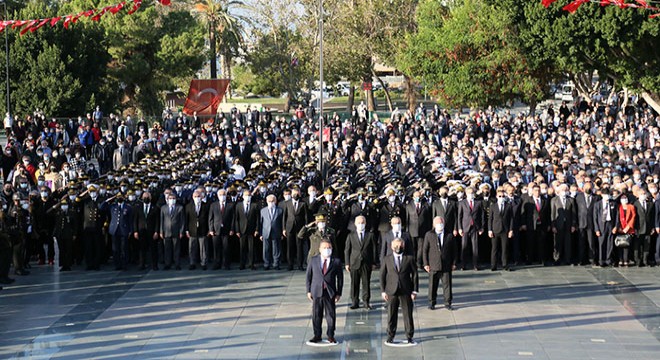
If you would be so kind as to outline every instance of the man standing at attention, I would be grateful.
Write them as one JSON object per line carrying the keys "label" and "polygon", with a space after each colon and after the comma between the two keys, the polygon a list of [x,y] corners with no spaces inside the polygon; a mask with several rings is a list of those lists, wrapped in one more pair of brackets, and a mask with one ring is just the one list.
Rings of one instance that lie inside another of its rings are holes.
{"label": "man standing at attention", "polygon": [[326,239],[320,242],[319,250],[320,254],[312,257],[307,266],[306,281],[307,296],[309,300],[313,302],[313,308],[312,317],[314,337],[308,341],[312,343],[317,343],[321,341],[322,321],[325,314],[327,326],[328,343],[335,344],[336,303],[340,300],[342,294],[343,284],[343,279],[342,264],[340,259],[336,257],[332,257],[332,243]]}
{"label": "man standing at attention", "polygon": [[398,312],[399,305],[401,305],[408,344],[414,344],[413,301],[416,298],[418,290],[418,276],[416,262],[414,257],[409,255],[403,255],[404,251],[404,242],[400,239],[394,239],[392,243],[393,254],[384,258],[381,265],[380,276],[380,285],[383,299],[387,302],[388,324],[388,331],[386,343],[391,344],[393,343],[397,328]]}

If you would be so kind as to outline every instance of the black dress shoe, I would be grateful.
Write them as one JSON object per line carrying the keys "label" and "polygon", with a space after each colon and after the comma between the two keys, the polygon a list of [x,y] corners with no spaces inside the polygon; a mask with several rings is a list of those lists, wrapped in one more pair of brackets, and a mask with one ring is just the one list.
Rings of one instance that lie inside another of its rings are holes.
{"label": "black dress shoe", "polygon": [[30,272],[26,270],[17,270],[13,273],[16,275],[22,276],[29,275]]}
{"label": "black dress shoe", "polygon": [[412,345],[416,344],[414,340],[412,339],[414,338],[408,338],[407,340],[408,344],[414,344]]}
{"label": "black dress shoe", "polygon": [[147,268],[145,265],[141,265],[139,268],[140,271],[146,270]]}
{"label": "black dress shoe", "polygon": [[59,270],[63,272],[71,271],[71,268],[67,266],[65,267],[63,267]]}
{"label": "black dress shoe", "polygon": [[333,337],[328,337],[328,342],[332,344],[336,344],[337,342],[335,338]]}
{"label": "black dress shoe", "polygon": [[298,270],[301,271],[305,271],[306,269],[304,267],[300,266],[299,268],[298,266]]}
{"label": "black dress shoe", "polygon": [[15,282],[15,279],[9,278],[10,277],[5,277],[0,279],[0,284],[11,284]]}
{"label": "black dress shoe", "polygon": [[271,268],[267,266],[265,267],[264,268],[265,271],[269,271]]}
{"label": "black dress shoe", "polygon": [[217,270],[221,269],[221,266],[217,264],[214,264],[212,268],[212,270]]}
{"label": "black dress shoe", "polygon": [[428,306],[428,309],[431,310],[435,310],[435,306],[436,305],[432,304]]}
{"label": "black dress shoe", "polygon": [[366,303],[365,308],[370,310],[374,308],[368,303]]}
{"label": "black dress shoe", "polygon": [[446,307],[444,308],[450,311],[453,311],[454,309],[452,305],[450,304],[448,305],[443,306]]}
{"label": "black dress shoe", "polygon": [[208,265],[204,265],[200,268],[202,268],[202,270],[206,271],[208,269],[207,266]]}
{"label": "black dress shoe", "polygon": [[360,308],[359,307],[359,306],[358,304],[354,304],[349,307],[349,308],[353,310],[356,309]]}
{"label": "black dress shoe", "polygon": [[474,268],[473,266],[473,270],[475,271],[479,271],[479,268],[475,266]]}
{"label": "black dress shoe", "polygon": [[495,268],[491,268],[491,272],[492,270],[493,272],[498,270]]}
{"label": "black dress shoe", "polygon": [[504,271],[510,272],[511,270],[511,268],[507,267],[506,268],[505,266]]}
{"label": "black dress shoe", "polygon": [[189,270],[195,270],[196,268],[196,266],[194,265],[190,265],[189,268]]}
{"label": "black dress shoe", "polygon": [[164,270],[170,270],[171,268],[172,267],[168,265],[164,267]]}
{"label": "black dress shoe", "polygon": [[287,270],[290,271],[294,270],[293,269],[293,266],[288,266]]}
{"label": "black dress shoe", "polygon": [[280,270],[280,266],[276,266],[275,265],[274,270]]}
{"label": "black dress shoe", "polygon": [[251,266],[250,269],[252,270],[256,270],[256,267],[255,266]]}
{"label": "black dress shoe", "polygon": [[244,270],[245,268],[245,266],[241,265],[240,267],[239,265],[239,270]]}
{"label": "black dress shoe", "polygon": [[179,267],[178,265],[174,268],[177,270],[181,270],[182,269],[180,265]]}
{"label": "black dress shoe", "polygon": [[152,270],[157,271],[159,270],[159,267],[157,265],[153,265],[152,268]]}
{"label": "black dress shoe", "polygon": [[322,341],[322,338],[319,336],[315,336],[308,341],[308,342],[313,343],[318,343]]}
{"label": "black dress shoe", "polygon": [[385,341],[387,342],[385,343],[392,344],[394,343],[394,339],[393,338],[389,338]]}
{"label": "black dress shoe", "polygon": [[230,266],[226,266],[225,265],[224,270],[230,270]]}

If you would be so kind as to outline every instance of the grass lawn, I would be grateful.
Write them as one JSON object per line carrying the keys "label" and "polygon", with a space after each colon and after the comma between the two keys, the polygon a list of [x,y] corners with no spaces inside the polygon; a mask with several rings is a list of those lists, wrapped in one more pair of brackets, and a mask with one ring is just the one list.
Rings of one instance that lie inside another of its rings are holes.
{"label": "grass lawn", "polygon": [[284,105],[286,100],[285,98],[263,97],[265,98],[259,98],[239,99],[235,98],[231,99],[227,99],[227,103],[246,104],[244,103],[253,104],[276,105]]}

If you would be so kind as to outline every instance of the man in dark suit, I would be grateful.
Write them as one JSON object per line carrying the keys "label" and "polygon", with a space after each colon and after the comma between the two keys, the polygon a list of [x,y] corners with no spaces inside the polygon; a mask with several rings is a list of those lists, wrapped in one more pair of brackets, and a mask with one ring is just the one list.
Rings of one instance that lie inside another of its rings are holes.
{"label": "man in dark suit", "polygon": [[[423,266],[422,253],[423,242],[425,235],[431,228],[431,211],[426,202],[422,202],[421,194],[418,190],[413,193],[413,201],[406,205],[405,211],[407,229],[413,243],[413,254],[416,254],[417,265],[421,268]],[[408,244],[404,245],[407,249]]]}
{"label": "man in dark suit", "polygon": [[380,259],[392,254],[391,244],[394,239],[398,238],[404,240],[404,247],[406,256],[407,255],[415,256],[413,244],[413,241],[409,233],[402,231],[401,220],[399,217],[392,217],[391,224],[392,230],[386,233],[381,241],[380,252]]}
{"label": "man in dark suit", "polygon": [[98,187],[95,185],[89,185],[88,190],[89,196],[80,199],[80,208],[79,212],[81,217],[82,231],[82,242],[85,254],[86,270],[100,270],[100,264],[103,252],[104,243],[101,234],[102,226],[106,218],[106,211],[105,202],[98,196]]}
{"label": "man in dark suit", "polygon": [[108,231],[112,237],[113,245],[113,256],[115,264],[115,270],[126,270],[128,255],[127,246],[128,248],[128,238],[133,232],[133,214],[131,206],[125,203],[124,195],[119,194],[116,199],[116,203],[110,206],[110,223]]}
{"label": "man in dark suit", "polygon": [[598,256],[597,260],[600,266],[604,267],[611,264],[614,245],[613,242],[613,234],[612,232],[618,215],[616,202],[610,200],[610,190],[606,188],[601,190],[601,200],[594,204],[593,218],[595,234],[598,238]]}
{"label": "man in dark suit", "polygon": [[577,206],[578,228],[578,262],[582,265],[586,265],[588,262],[594,265],[598,248],[596,242],[593,220],[594,205],[598,200],[593,194],[593,187],[591,183],[584,183],[583,192],[577,193],[575,200]]}
{"label": "man in dark suit", "polygon": [[651,235],[655,233],[654,223],[655,211],[653,203],[648,200],[648,195],[645,190],[641,190],[638,194],[638,199],[634,204],[637,216],[636,215],[635,229],[634,256],[638,266],[642,267],[649,264],[649,252]]}
{"label": "man in dark suit", "polygon": [[328,342],[335,343],[336,304],[340,299],[342,295],[343,285],[343,272],[341,260],[337,257],[332,257],[332,244],[330,241],[322,240],[319,247],[320,254],[312,257],[307,266],[306,281],[307,296],[309,300],[313,302],[312,321],[313,325],[314,337],[308,341],[314,343],[321,342],[322,320],[325,313]]}
{"label": "man in dark suit", "polygon": [[462,239],[461,253],[462,263],[462,270],[466,270],[466,265],[468,261],[469,248],[472,247],[472,263],[474,271],[478,271],[478,236],[484,232],[484,211],[480,200],[475,199],[475,189],[470,187],[465,190],[466,198],[458,203],[458,214],[457,225],[459,234]]}
{"label": "man in dark suit", "polygon": [[[381,203],[378,209],[378,215],[377,228],[379,232],[379,239],[382,239],[387,232],[391,230],[390,222],[392,218],[396,216],[401,217],[405,215],[405,209],[401,203],[397,199],[395,189],[389,189],[386,191],[387,199],[385,202]],[[406,224],[401,224],[404,226]]]}
{"label": "man in dark suit", "polygon": [[285,231],[284,234],[287,240],[287,251],[288,271],[293,270],[295,264],[299,270],[304,270],[303,263],[305,256],[303,253],[303,247],[304,239],[298,239],[297,236],[298,233],[306,223],[308,216],[306,203],[301,200],[300,188],[296,188],[292,190],[291,199],[283,203],[283,219]]}
{"label": "man in dark suit", "polygon": [[264,270],[270,270],[272,264],[275,270],[280,270],[280,243],[283,231],[283,210],[276,205],[276,196],[271,194],[266,197],[267,202],[267,206],[260,210],[259,225],[258,227],[260,235],[260,239],[263,243],[263,250]]}
{"label": "man in dark suit", "polygon": [[190,261],[189,270],[194,270],[198,262],[204,271],[207,269],[208,257],[207,236],[209,233],[209,205],[202,201],[203,196],[201,188],[193,192],[192,202],[186,205],[185,211],[186,223],[186,234],[189,239],[189,257]]}
{"label": "man in dark suit", "polygon": [[255,271],[254,260],[254,237],[256,233],[259,216],[259,209],[256,203],[252,202],[252,196],[250,190],[243,190],[243,200],[236,205],[235,210],[234,228],[240,243],[239,269],[243,270],[246,266]]}
{"label": "man in dark suit", "polygon": [[366,220],[364,216],[358,216],[355,220],[356,231],[350,233],[346,241],[345,254],[345,268],[350,273],[351,279],[351,294],[352,304],[350,309],[357,309],[359,305],[360,284],[362,284],[362,299],[367,309],[371,309],[370,303],[370,282],[372,270],[377,255],[376,250],[376,245],[373,233],[366,231]]}
{"label": "man in dark suit", "polygon": [[229,237],[234,235],[234,226],[235,204],[227,199],[226,189],[221,189],[217,191],[218,201],[213,202],[210,206],[208,217],[208,225],[209,233],[212,237],[214,256],[214,262],[213,271],[223,267],[228,271],[230,267],[229,254]]}
{"label": "man in dark suit", "polygon": [[526,237],[526,242],[525,246],[526,252],[526,264],[529,265],[534,261],[540,261],[541,264],[544,264],[546,259],[546,239],[550,229],[550,210],[549,201],[541,195],[540,185],[533,185],[531,196],[523,203],[521,215],[522,217],[522,229],[525,233]]}
{"label": "man in dark suit", "polygon": [[551,202],[551,217],[552,229],[554,236],[554,254],[553,254],[555,265],[562,263],[567,264],[572,262],[572,253],[571,234],[575,232],[577,228],[577,218],[576,214],[577,210],[573,199],[567,196],[568,187],[565,183],[558,186],[557,196]]}
{"label": "man in dark suit", "polygon": [[503,189],[499,188],[496,193],[497,201],[491,204],[489,209],[488,224],[488,235],[491,240],[491,271],[497,271],[497,258],[498,250],[501,251],[501,256],[502,266],[505,271],[509,271],[510,269],[508,264],[509,240],[513,238],[513,228],[514,224],[513,213],[513,205],[506,201],[505,193]]}
{"label": "man in dark suit", "polygon": [[147,251],[151,251],[151,264],[153,270],[158,270],[158,253],[159,231],[160,209],[152,205],[152,200],[150,192],[144,192],[142,195],[142,205],[138,204],[134,206],[134,237],[139,243],[139,262],[141,270],[147,269],[145,265],[146,261]]}
{"label": "man in dark suit", "polygon": [[413,344],[414,327],[413,316],[413,302],[417,296],[418,288],[418,275],[414,257],[403,255],[404,249],[404,245],[403,241],[395,239],[392,243],[393,255],[384,258],[381,265],[380,274],[380,280],[381,294],[383,298],[387,303],[388,321],[388,330],[387,343],[393,343],[397,328],[398,312],[399,305],[401,305],[403,313],[404,322],[408,343]]}
{"label": "man in dark suit", "polygon": [[453,300],[452,285],[452,267],[455,243],[451,230],[445,228],[443,218],[438,216],[433,219],[433,223],[434,229],[427,232],[424,238],[423,251],[424,270],[429,274],[429,287],[428,291],[429,309],[434,310],[436,305],[438,285],[442,281],[444,304],[445,308],[449,310],[453,310],[451,305]]}
{"label": "man in dark suit", "polygon": [[170,270],[173,263],[176,270],[181,270],[180,263],[180,245],[179,241],[183,238],[185,223],[185,216],[183,207],[177,204],[177,199],[175,193],[168,193],[166,200],[166,204],[161,207],[160,218],[160,236],[163,240],[164,244],[164,254],[165,270]]}

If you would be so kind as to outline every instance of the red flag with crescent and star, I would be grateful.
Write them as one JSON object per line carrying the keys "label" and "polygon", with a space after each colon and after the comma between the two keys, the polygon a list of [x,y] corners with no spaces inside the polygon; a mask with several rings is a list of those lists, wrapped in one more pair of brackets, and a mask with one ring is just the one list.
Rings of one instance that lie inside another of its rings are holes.
{"label": "red flag with crescent and star", "polygon": [[224,96],[230,81],[227,79],[215,79],[197,80],[199,79],[191,81],[190,89],[184,107],[183,112],[188,115],[192,115],[196,111],[198,115],[216,115],[219,106]]}

